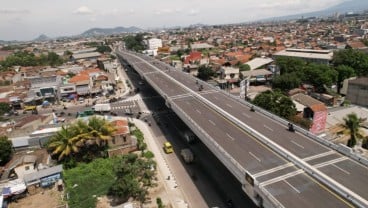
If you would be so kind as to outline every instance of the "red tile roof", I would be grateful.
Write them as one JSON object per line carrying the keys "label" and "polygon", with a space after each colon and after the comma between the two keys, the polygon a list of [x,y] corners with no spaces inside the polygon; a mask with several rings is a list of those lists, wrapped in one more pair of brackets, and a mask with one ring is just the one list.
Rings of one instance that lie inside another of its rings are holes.
{"label": "red tile roof", "polygon": [[189,64],[191,62],[198,61],[202,59],[202,53],[200,52],[194,51],[190,53],[189,56],[186,57],[184,61],[184,64]]}
{"label": "red tile roof", "polygon": [[88,75],[84,74],[79,74],[75,76],[70,79],[69,78],[69,83],[75,83],[83,81],[86,81],[90,79],[89,75],[87,74]]}

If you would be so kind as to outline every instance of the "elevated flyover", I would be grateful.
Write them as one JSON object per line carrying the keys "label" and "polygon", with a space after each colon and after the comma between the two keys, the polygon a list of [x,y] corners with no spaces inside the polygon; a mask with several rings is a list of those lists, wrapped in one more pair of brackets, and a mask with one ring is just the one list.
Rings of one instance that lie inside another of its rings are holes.
{"label": "elevated flyover", "polygon": [[[243,189],[257,205],[267,207],[368,207],[368,169],[363,159],[336,151],[339,147],[321,140],[300,129],[294,133],[287,131],[286,124],[283,120],[258,108],[251,113],[249,104],[212,87],[183,72],[174,69],[167,65],[146,56],[125,51],[117,51],[118,56],[137,71],[155,90],[165,98],[167,104],[179,116],[234,175],[243,184]],[[203,90],[198,91],[198,85],[203,85]]]}

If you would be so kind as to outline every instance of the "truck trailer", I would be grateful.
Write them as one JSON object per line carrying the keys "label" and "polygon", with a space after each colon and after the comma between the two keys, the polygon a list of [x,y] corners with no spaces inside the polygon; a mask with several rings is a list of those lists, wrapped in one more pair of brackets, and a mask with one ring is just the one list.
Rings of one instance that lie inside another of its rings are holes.
{"label": "truck trailer", "polygon": [[92,109],[96,112],[110,112],[111,110],[111,105],[107,103],[103,103],[105,104],[95,104]]}

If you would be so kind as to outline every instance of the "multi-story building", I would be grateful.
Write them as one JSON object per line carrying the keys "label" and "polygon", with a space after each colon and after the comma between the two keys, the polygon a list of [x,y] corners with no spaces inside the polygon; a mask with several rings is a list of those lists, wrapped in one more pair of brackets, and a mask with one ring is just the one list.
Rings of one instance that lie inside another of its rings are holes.
{"label": "multi-story building", "polygon": [[368,107],[368,77],[361,77],[354,80],[349,80],[348,83],[348,87],[346,97],[352,104]]}
{"label": "multi-story building", "polygon": [[329,65],[333,57],[333,51],[329,50],[318,50],[304,49],[300,49],[290,48],[278,52],[272,55],[276,58],[279,57],[291,57],[300,58],[308,62],[312,62],[320,64],[324,64]]}
{"label": "multi-story building", "polygon": [[162,47],[162,40],[160,39],[154,38],[150,38],[152,39],[147,40],[147,45],[149,50],[156,50],[161,47]]}

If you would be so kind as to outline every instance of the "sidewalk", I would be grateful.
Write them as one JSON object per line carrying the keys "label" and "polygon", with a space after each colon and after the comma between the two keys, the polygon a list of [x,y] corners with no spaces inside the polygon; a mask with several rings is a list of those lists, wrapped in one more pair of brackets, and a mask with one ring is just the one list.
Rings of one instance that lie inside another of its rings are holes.
{"label": "sidewalk", "polygon": [[174,175],[172,173],[163,155],[162,151],[160,151],[160,144],[156,144],[154,137],[151,132],[148,126],[145,122],[138,119],[132,119],[137,128],[139,128],[143,133],[149,150],[153,152],[155,156],[155,160],[157,164],[158,176],[159,183],[163,183],[165,188],[166,196],[161,197],[164,202],[169,208],[168,203],[172,205],[172,207],[177,208],[184,208],[188,207],[187,203],[185,202],[185,198],[183,193],[181,189],[179,188]]}

